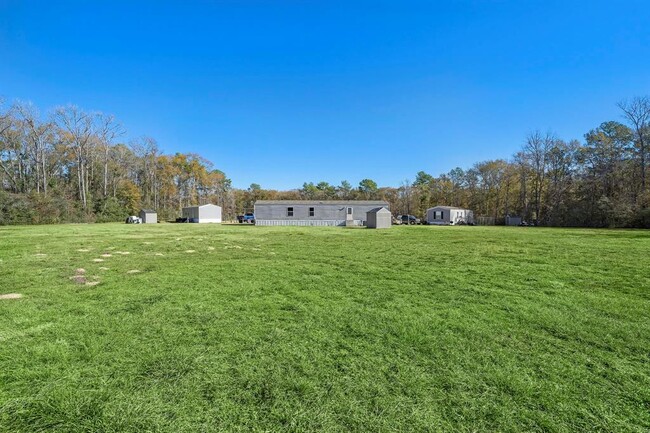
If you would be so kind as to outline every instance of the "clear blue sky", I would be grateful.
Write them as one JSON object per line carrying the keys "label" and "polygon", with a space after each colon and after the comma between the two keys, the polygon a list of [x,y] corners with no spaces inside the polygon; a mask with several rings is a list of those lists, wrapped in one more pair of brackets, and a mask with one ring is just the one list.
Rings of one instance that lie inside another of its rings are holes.
{"label": "clear blue sky", "polygon": [[381,186],[396,185],[421,170],[437,175],[458,166],[465,168],[480,160],[511,157],[531,129],[552,130],[565,139],[578,138],[604,120],[620,119],[615,103],[621,99],[650,93],[650,1],[333,1],[327,1],[117,2],[0,1],[0,94],[8,100],[30,100],[43,109],[68,103],[115,114],[128,130],[124,141],[143,135],[154,137],[165,152],[197,152],[210,160],[241,188],[255,182],[266,188],[294,188],[306,181],[326,181],[337,184],[345,178],[354,184],[368,176]]}

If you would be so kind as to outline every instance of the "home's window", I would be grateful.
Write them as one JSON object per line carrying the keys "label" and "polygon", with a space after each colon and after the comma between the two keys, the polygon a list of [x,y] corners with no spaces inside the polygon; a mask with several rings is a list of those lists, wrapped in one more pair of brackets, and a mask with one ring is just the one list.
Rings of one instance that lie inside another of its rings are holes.
{"label": "home's window", "polygon": [[314,217],[315,212],[315,208],[314,207],[310,207],[309,210],[309,215],[310,217]]}
{"label": "home's window", "polygon": [[444,219],[444,211],[440,211],[440,219]]}
{"label": "home's window", "polygon": [[352,215],[353,213],[353,209],[352,207],[348,207],[347,209],[347,213],[348,215]]}
{"label": "home's window", "polygon": [[287,216],[289,217],[293,217],[294,213],[294,208],[292,207],[288,207],[287,210]]}

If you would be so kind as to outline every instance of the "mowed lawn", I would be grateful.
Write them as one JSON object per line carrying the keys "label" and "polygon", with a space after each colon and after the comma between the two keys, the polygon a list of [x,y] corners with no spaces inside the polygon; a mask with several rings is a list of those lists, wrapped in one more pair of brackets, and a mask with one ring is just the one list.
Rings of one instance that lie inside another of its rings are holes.
{"label": "mowed lawn", "polygon": [[571,431],[646,432],[650,430],[650,231],[478,227],[395,227],[389,230],[172,224],[144,225],[98,224],[0,228],[0,294],[19,293],[23,298],[0,300],[0,431],[21,432],[56,431],[114,432],[267,431],[476,432]]}

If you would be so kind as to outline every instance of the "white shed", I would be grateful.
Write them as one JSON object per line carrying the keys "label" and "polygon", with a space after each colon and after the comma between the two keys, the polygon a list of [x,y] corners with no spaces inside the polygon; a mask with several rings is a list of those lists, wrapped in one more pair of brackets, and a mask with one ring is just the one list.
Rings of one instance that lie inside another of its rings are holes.
{"label": "white shed", "polygon": [[387,208],[383,207],[378,207],[367,212],[366,223],[367,227],[370,228],[382,229],[383,228],[390,228],[392,223],[392,214]]}
{"label": "white shed", "polygon": [[142,209],[139,214],[140,219],[141,217],[142,223],[157,223],[157,213],[155,210],[147,209]]}
{"label": "white shed", "polygon": [[186,207],[182,209],[182,217],[188,219],[188,222],[201,223],[222,223],[222,207],[212,204],[205,204],[203,205]]}

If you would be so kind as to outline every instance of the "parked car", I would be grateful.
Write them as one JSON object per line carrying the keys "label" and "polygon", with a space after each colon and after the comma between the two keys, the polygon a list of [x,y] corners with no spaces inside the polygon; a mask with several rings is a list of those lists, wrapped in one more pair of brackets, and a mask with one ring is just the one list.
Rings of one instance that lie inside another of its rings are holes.
{"label": "parked car", "polygon": [[137,216],[130,216],[125,220],[126,224],[140,224],[142,223],[142,219]]}
{"label": "parked car", "polygon": [[397,219],[398,223],[396,224],[401,224],[414,225],[421,224],[421,220],[412,215],[398,215],[396,219]]}
{"label": "parked car", "polygon": [[240,224],[243,223],[247,223],[254,224],[255,222],[255,218],[254,213],[250,212],[247,213],[242,214],[244,215],[239,215],[238,214],[237,219]]}

